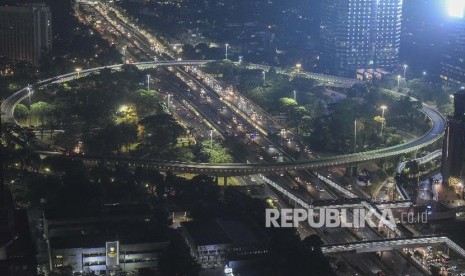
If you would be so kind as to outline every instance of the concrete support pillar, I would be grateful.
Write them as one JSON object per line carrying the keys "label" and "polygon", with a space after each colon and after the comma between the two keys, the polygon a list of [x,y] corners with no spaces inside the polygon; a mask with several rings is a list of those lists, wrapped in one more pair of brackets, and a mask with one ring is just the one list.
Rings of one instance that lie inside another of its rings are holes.
{"label": "concrete support pillar", "polygon": [[351,167],[346,167],[345,174],[347,176],[352,176],[352,167],[350,166]]}
{"label": "concrete support pillar", "polygon": [[226,175],[224,178],[224,187],[227,187],[227,182],[228,178]]}
{"label": "concrete support pillar", "polygon": [[358,174],[358,166],[357,165],[353,165],[352,168],[352,174],[353,176],[357,176]]}
{"label": "concrete support pillar", "polygon": [[387,166],[387,161],[385,159],[381,159],[378,161],[379,167],[383,170],[385,170]]}
{"label": "concrete support pillar", "polygon": [[357,176],[358,174],[358,166],[356,165],[351,165],[350,167],[346,167],[346,176]]}
{"label": "concrete support pillar", "polygon": [[220,185],[219,195],[219,199],[220,201],[224,201],[224,197],[226,184],[226,177],[224,177],[224,185],[222,186],[221,187],[219,181],[221,177],[219,176],[217,177],[216,178],[216,183],[219,187]]}

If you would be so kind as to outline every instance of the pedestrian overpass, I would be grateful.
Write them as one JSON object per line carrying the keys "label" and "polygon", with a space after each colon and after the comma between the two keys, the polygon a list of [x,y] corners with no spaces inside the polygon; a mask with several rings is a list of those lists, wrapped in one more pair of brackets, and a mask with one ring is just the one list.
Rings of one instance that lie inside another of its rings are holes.
{"label": "pedestrian overpass", "polygon": [[400,249],[408,247],[416,247],[440,245],[444,245],[447,249],[451,249],[461,256],[463,258],[465,258],[465,250],[446,236],[442,235],[437,235],[435,236],[426,236],[407,238],[401,238],[387,239],[372,241],[362,241],[340,244],[331,244],[322,246],[321,249],[324,254],[328,254],[350,252],[361,253],[368,252],[387,251],[396,249]]}

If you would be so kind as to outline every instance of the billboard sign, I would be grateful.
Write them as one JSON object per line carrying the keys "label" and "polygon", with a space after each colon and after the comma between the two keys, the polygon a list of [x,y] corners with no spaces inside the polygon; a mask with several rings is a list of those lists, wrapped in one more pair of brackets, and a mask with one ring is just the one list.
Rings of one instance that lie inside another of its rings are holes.
{"label": "billboard sign", "polygon": [[118,266],[119,264],[119,241],[115,241],[111,242],[106,242],[106,265],[107,267],[111,267]]}

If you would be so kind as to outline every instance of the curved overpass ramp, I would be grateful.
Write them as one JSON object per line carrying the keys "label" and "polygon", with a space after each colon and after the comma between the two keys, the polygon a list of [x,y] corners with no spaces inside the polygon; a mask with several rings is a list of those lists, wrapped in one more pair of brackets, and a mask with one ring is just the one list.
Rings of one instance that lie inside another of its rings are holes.
{"label": "curved overpass ramp", "polygon": [[[143,159],[111,158],[95,158],[87,156],[76,156],[76,158],[82,159],[89,164],[95,164],[103,162],[108,165],[112,165],[121,163],[125,163],[131,166],[138,166],[163,171],[184,172],[224,176],[274,173],[283,171],[302,170],[345,165],[364,162],[408,153],[430,145],[442,137],[446,122],[443,116],[429,106],[424,104],[421,111],[429,117],[433,125],[428,132],[422,136],[414,140],[398,145],[381,149],[351,154],[328,157],[311,160],[276,163],[264,163],[256,164],[234,163],[215,164],[207,163],[189,163]],[[4,122],[16,123],[13,115],[16,105],[21,101],[33,93],[33,89],[52,84],[59,83],[75,79],[78,77],[77,73],[71,73],[44,80],[32,85],[31,90],[27,87],[18,91],[4,101],[1,106],[2,118]],[[201,65],[211,61],[206,60],[204,61],[161,61],[134,63],[140,69],[161,66]],[[86,76],[92,73],[96,73],[105,68],[120,70],[122,65],[118,65],[106,66],[84,70],[80,72],[79,76]],[[48,152],[42,151],[41,154],[47,155],[58,154],[55,152]]]}

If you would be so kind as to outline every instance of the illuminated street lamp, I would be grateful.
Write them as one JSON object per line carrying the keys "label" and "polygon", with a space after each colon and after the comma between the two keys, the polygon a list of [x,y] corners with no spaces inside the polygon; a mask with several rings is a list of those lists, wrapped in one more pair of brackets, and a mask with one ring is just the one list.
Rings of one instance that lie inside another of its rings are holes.
{"label": "illuminated street lamp", "polygon": [[80,78],[80,72],[83,70],[80,68],[76,68],[75,70],[77,73],[77,78]]}
{"label": "illuminated street lamp", "polygon": [[266,79],[266,71],[262,71],[263,78],[263,82],[265,85]]}
{"label": "illuminated street lamp", "polygon": [[422,72],[423,77],[425,77],[427,74],[427,72],[425,71]]}
{"label": "illuminated street lamp", "polygon": [[27,88],[28,92],[28,98],[29,108],[31,105],[31,101],[32,91],[30,86],[28,84]]}
{"label": "illuminated street lamp", "polygon": [[387,106],[386,105],[382,105],[381,107],[382,111],[382,115],[381,128],[381,136],[383,136],[383,130],[385,123],[384,115],[385,111],[387,108]]}
{"label": "illuminated street lamp", "polygon": [[286,131],[283,127],[283,129],[281,129],[280,134],[280,135],[283,140],[286,136]]}
{"label": "illuminated street lamp", "polygon": [[118,111],[124,113],[126,113],[129,109],[130,108],[126,105],[122,105],[120,106]]}
{"label": "illuminated street lamp", "polygon": [[296,66],[297,73],[299,73],[302,66],[301,63],[297,63]]}
{"label": "illuminated street lamp", "polygon": [[403,77],[405,80],[406,76],[406,70],[408,66],[409,65],[405,64],[403,66],[404,70],[403,73]]}
{"label": "illuminated street lamp", "polygon": [[401,76],[399,74],[397,77],[397,85],[398,89],[400,85],[400,80]]}
{"label": "illuminated street lamp", "polygon": [[296,100],[296,90],[293,90],[293,96],[295,102]]}
{"label": "illuminated street lamp", "polygon": [[150,89],[150,76],[151,78],[150,74],[145,75],[147,76],[147,90],[149,93]]}

